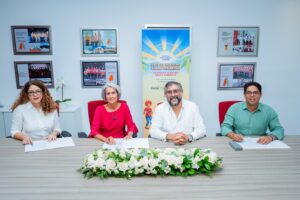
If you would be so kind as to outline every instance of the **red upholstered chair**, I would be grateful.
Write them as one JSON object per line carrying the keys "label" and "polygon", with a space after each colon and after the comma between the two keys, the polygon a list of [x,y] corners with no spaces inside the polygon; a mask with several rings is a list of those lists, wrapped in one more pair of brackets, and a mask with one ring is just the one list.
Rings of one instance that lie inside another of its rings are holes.
{"label": "red upholstered chair", "polygon": [[[238,102],[239,102],[241,101],[236,101],[237,100],[233,101],[227,101],[219,102],[219,120],[220,128],[225,118],[226,113],[230,106]],[[221,136],[221,133],[218,133],[215,135],[220,136]]]}
{"label": "red upholstered chair", "polygon": [[[107,103],[103,100],[96,100],[94,101],[89,101],[88,104],[88,112],[90,127],[91,130],[92,126],[92,125],[95,112],[97,107],[103,105]],[[85,133],[83,132],[79,132],[81,133],[78,133],[78,137],[81,138],[86,138],[89,136]],[[119,102],[124,103],[128,103],[124,100],[119,100]],[[134,134],[133,137],[135,137],[138,135]]]}

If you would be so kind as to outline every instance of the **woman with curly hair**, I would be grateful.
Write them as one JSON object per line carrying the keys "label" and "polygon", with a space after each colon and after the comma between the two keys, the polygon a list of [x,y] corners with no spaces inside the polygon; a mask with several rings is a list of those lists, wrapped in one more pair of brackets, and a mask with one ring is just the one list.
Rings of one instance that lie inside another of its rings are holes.
{"label": "woman with curly hair", "polygon": [[11,133],[12,137],[23,142],[23,144],[32,144],[32,139],[44,138],[50,141],[55,140],[61,133],[56,105],[56,104],[53,100],[49,91],[42,81],[36,80],[31,80],[25,84],[25,85],[22,89],[18,98],[12,106],[11,108],[13,112],[12,121]]}

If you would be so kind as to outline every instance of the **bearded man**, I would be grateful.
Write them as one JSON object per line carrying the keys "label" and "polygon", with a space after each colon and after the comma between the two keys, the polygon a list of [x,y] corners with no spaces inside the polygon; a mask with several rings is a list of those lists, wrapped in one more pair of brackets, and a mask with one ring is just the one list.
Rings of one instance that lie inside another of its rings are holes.
{"label": "bearded man", "polygon": [[167,101],[157,106],[154,113],[152,121],[152,125],[149,131],[151,138],[155,138],[164,141],[169,141],[175,143],[173,144],[182,145],[195,140],[201,138],[205,136],[206,130],[203,120],[199,112],[198,106],[194,103],[190,101],[182,99],[183,90],[182,86],[179,82],[171,81],[167,82],[164,88],[164,94]]}

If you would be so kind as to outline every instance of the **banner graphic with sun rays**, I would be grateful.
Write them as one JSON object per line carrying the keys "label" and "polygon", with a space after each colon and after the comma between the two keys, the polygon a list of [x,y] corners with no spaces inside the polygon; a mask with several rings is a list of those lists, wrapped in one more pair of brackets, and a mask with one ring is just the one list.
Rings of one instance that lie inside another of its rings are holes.
{"label": "banner graphic with sun rays", "polygon": [[143,83],[143,105],[144,117],[143,121],[144,125],[144,137],[148,137],[149,133],[148,131],[151,125],[152,116],[156,106],[165,100],[164,95],[164,85],[169,81],[177,81],[181,83],[184,91],[183,96],[184,99],[189,99],[190,53],[190,29],[146,29],[142,31],[142,61]]}

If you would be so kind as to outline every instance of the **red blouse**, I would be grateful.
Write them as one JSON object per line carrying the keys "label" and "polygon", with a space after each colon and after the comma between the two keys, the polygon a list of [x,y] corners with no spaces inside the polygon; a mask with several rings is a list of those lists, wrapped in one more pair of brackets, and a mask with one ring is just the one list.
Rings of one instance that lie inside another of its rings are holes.
{"label": "red blouse", "polygon": [[[114,138],[124,138],[127,134],[129,132],[137,133],[139,131],[138,130],[134,122],[133,122],[131,114],[128,105],[125,103],[121,103],[121,104],[118,110],[112,112],[108,112],[106,109],[104,105],[97,107],[95,113],[92,125],[91,132],[89,135],[90,139],[98,134],[101,134],[102,136],[107,137],[111,136]],[[126,130],[127,127],[127,132]]]}

